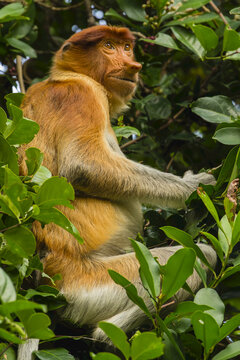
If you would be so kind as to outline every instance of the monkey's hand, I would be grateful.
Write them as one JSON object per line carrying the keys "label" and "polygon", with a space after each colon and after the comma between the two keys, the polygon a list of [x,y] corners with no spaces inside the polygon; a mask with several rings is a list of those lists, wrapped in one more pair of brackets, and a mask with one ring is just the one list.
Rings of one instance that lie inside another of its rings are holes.
{"label": "monkey's hand", "polygon": [[193,174],[192,171],[188,171],[184,174],[183,178],[188,185],[194,190],[198,187],[200,183],[208,185],[215,185],[216,183],[216,181],[213,175],[206,173],[205,172],[197,174]]}

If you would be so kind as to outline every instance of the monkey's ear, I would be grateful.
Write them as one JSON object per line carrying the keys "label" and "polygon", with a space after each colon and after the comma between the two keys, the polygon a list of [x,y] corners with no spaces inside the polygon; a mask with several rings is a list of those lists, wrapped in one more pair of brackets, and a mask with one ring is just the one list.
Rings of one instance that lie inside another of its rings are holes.
{"label": "monkey's ear", "polygon": [[62,49],[62,53],[63,53],[69,49],[71,45],[71,44],[72,43],[68,42],[65,44],[64,45]]}

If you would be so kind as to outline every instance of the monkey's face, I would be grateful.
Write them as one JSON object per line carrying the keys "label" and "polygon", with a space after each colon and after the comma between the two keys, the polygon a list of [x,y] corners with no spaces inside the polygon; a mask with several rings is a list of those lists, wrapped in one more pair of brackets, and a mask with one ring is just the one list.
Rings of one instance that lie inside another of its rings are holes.
{"label": "monkey's face", "polygon": [[103,40],[97,45],[99,54],[102,59],[101,63],[103,68],[101,82],[108,91],[112,94],[127,100],[134,94],[137,85],[138,79],[138,74],[143,65],[135,61],[133,51],[133,47],[131,41],[115,40]]}

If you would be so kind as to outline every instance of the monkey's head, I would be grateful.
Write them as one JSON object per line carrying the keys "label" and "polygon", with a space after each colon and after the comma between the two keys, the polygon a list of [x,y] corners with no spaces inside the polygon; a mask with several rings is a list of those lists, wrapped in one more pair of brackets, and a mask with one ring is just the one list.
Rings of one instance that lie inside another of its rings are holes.
{"label": "monkey's head", "polygon": [[73,35],[67,40],[56,54],[54,60],[53,69],[64,71],[72,71],[89,76],[98,82],[102,84],[105,88],[113,97],[117,97],[126,102],[131,98],[135,91],[138,80],[138,74],[141,68],[141,64],[135,61],[133,50],[134,44],[134,37],[128,28],[101,26],[101,25],[85,29],[80,32]]}

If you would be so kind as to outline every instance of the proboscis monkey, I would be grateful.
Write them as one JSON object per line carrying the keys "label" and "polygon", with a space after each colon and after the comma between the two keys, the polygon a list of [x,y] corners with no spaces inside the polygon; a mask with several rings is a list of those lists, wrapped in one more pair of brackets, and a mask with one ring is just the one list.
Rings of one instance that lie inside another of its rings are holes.
{"label": "proboscis monkey", "polygon": [[[103,320],[111,322],[127,331],[140,323],[144,317],[140,309],[128,299],[124,289],[114,283],[106,270],[112,269],[118,272],[134,283],[151,308],[151,303],[139,279],[139,265],[131,249],[129,238],[134,238],[142,229],[142,219],[141,202],[176,208],[183,207],[186,199],[199,183],[209,184],[214,180],[211,175],[204,173],[194,175],[188,172],[183,178],[151,168],[127,159],[121,151],[109,120],[124,110],[135,91],[141,66],[134,58],[133,50],[134,38],[131,32],[126,28],[105,26],[95,26],[75,34],[66,41],[55,55],[49,78],[30,87],[25,97],[22,107],[25,115],[39,123],[41,129],[35,138],[28,146],[38,147],[44,154],[44,165],[48,167],[53,175],[65,176],[72,184],[76,192],[74,209],[65,208],[61,209],[79,231],[85,242],[81,246],[70,234],[54,224],[49,224],[42,229],[36,222],[34,229],[38,242],[38,247],[43,256],[44,271],[51,276],[60,273],[63,277],[57,284],[60,291],[66,296],[68,303],[64,316],[79,324],[89,324],[95,326],[93,337],[103,339],[103,334],[97,326],[98,321]],[[163,265],[167,260],[179,247],[154,248],[152,252]],[[201,246],[210,264],[214,265],[216,260],[215,252],[205,244]],[[195,289],[200,286],[200,278],[194,273],[189,280],[190,288]],[[178,299],[186,299],[186,294],[182,289],[177,295]],[[22,172],[26,174],[26,167],[22,160]],[[21,148],[20,152],[23,159],[25,148]]]}

